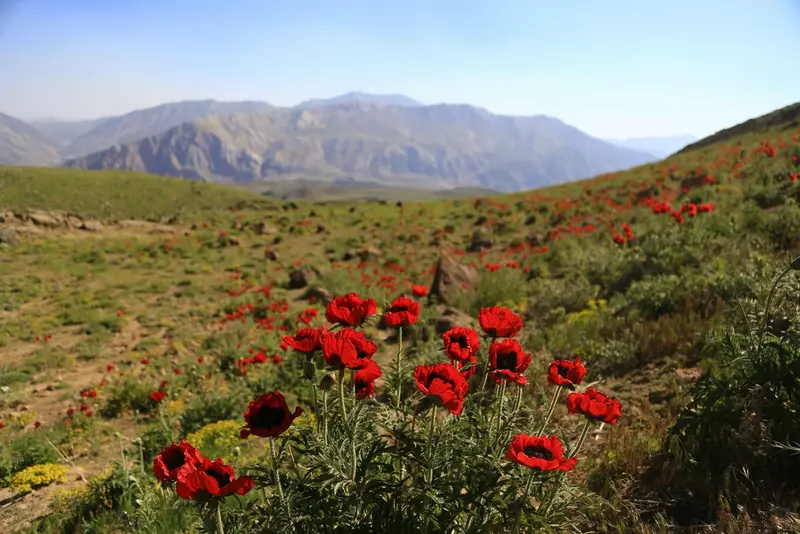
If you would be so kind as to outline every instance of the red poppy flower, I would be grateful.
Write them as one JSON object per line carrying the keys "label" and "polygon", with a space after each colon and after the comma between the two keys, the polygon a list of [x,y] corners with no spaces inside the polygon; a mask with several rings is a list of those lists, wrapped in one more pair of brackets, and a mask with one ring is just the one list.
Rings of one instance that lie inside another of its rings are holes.
{"label": "red poppy flower", "polygon": [[294,336],[285,336],[281,339],[284,342],[295,351],[308,354],[321,349],[321,330],[313,328],[300,328]]}
{"label": "red poppy flower", "polygon": [[479,323],[484,332],[492,338],[506,338],[515,336],[522,327],[522,322],[519,316],[509,309],[503,307],[494,306],[481,309],[478,317]]}
{"label": "red poppy flower", "polygon": [[351,327],[356,327],[361,325],[368,316],[376,313],[377,308],[374,299],[362,299],[355,293],[350,293],[344,296],[334,298],[331,303],[327,306],[325,316],[329,322]]}
{"label": "red poppy flower", "polygon": [[519,434],[513,437],[505,456],[507,459],[529,468],[547,472],[559,470],[565,472],[572,470],[577,463],[577,458],[564,459],[564,447],[556,436],[540,436]]}
{"label": "red poppy flower", "polygon": [[469,381],[472,377],[477,371],[477,357],[473,356],[466,362],[454,361],[453,364],[459,372],[465,379],[465,380]]}
{"label": "red poppy flower", "polygon": [[343,368],[356,369],[360,368],[361,362],[358,357],[358,353],[352,340],[336,336],[326,336],[322,341],[322,351],[324,359],[328,365],[338,370]]}
{"label": "red poppy flower", "polygon": [[155,476],[161,481],[166,482],[176,480],[178,472],[184,468],[192,469],[203,463],[203,457],[197,449],[184,440],[177,444],[173,443],[169,446],[165,447],[155,458],[153,467]]}
{"label": "red poppy flower", "polygon": [[363,332],[345,328],[343,328],[333,335],[337,338],[348,341],[352,344],[356,351],[359,362],[359,366],[363,367],[365,364],[365,360],[372,359],[377,350],[377,345],[367,338]]}
{"label": "red poppy flower", "polygon": [[203,501],[216,497],[223,497],[235,494],[244,495],[254,488],[254,480],[250,477],[244,476],[236,478],[232,467],[223,463],[220,458],[212,462],[205,458],[203,463],[195,469],[180,471],[177,479],[176,492],[183,499]]}
{"label": "red poppy flower", "polygon": [[160,403],[164,398],[165,397],[165,393],[160,391],[155,391],[155,392],[150,393],[149,398],[156,403]]}
{"label": "red poppy flower", "polygon": [[468,362],[475,358],[480,344],[478,333],[474,330],[462,327],[456,327],[444,332],[442,338],[446,354],[452,361]]}
{"label": "red poppy flower", "polygon": [[566,387],[574,389],[574,386],[579,385],[582,381],[586,373],[586,369],[578,357],[574,361],[564,360],[554,360],[550,365],[548,369],[548,381],[552,384]]}
{"label": "red poppy flower", "polygon": [[383,315],[384,321],[388,326],[397,327],[408,326],[415,323],[419,320],[420,308],[419,304],[411,298],[401,296],[395,299]]}
{"label": "red poppy flower", "polygon": [[412,289],[412,293],[415,297],[420,298],[424,297],[428,295],[428,287],[421,285],[412,284],[411,289]]}
{"label": "red poppy flower", "polygon": [[356,394],[358,398],[363,399],[369,397],[373,397],[375,393],[375,381],[383,374],[377,363],[370,359],[365,359],[363,367],[356,371],[354,375]]}
{"label": "red poppy flower", "polygon": [[622,406],[618,400],[609,397],[589,387],[584,393],[572,393],[568,396],[567,403],[567,409],[570,414],[581,414],[590,419],[610,424],[616,424],[621,416]]}
{"label": "red poppy flower", "polygon": [[522,374],[527,369],[531,362],[532,354],[524,352],[518,341],[511,339],[504,339],[499,341],[495,341],[490,345],[489,352],[489,368],[493,379],[498,383],[502,381],[509,382],[513,382],[522,385],[527,385],[527,380]]}
{"label": "red poppy flower", "polygon": [[275,437],[286,431],[291,425],[294,419],[302,415],[302,408],[298,406],[292,414],[284,397],[279,391],[267,394],[261,395],[250,403],[244,415],[246,426],[240,432],[240,437],[244,439],[251,435],[262,437]]}
{"label": "red poppy flower", "polygon": [[463,408],[463,403],[468,390],[468,382],[451,363],[442,363],[433,365],[419,365],[415,371],[415,379],[418,387],[428,398],[440,403],[454,415],[459,415]]}

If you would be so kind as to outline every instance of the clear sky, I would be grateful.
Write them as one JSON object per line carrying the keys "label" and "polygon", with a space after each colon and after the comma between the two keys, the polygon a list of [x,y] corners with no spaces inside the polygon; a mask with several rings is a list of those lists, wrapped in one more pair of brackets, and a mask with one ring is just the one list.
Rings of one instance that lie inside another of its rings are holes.
{"label": "clear sky", "polygon": [[88,118],[122,113],[171,101],[212,98],[219,100],[263,100],[278,105],[292,105],[311,97],[328,97],[355,90],[377,93],[402,93],[427,104],[446,102],[475,104],[496,113],[525,115],[544,114],[557,117],[595,136],[607,138],[688,133],[701,136],[800,100],[800,0],[125,0],[0,0],[0,111],[25,119],[46,117]]}

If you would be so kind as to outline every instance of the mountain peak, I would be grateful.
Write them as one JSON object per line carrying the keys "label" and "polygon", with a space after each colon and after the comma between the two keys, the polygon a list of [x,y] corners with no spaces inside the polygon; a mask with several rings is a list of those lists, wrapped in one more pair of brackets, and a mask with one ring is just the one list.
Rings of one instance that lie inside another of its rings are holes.
{"label": "mountain peak", "polygon": [[313,108],[331,106],[352,103],[364,103],[387,106],[410,107],[422,107],[423,104],[404,95],[398,94],[374,94],[357,91],[353,91],[335,97],[324,99],[310,99],[300,103],[295,107],[302,108]]}

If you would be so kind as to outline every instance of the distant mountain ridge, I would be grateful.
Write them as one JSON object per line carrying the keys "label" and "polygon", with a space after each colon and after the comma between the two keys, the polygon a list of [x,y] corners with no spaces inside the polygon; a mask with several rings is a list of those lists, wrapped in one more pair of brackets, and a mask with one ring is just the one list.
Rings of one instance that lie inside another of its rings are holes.
{"label": "distant mountain ridge", "polygon": [[239,113],[257,113],[270,110],[275,107],[265,102],[246,101],[242,102],[221,102],[213,100],[187,101],[165,104],[151,108],[135,111],[121,116],[108,118],[86,133],[71,141],[67,148],[61,151],[64,159],[79,157],[103,150],[114,144],[129,143],[167,130],[181,124],[198,120],[206,117]]}
{"label": "distant mountain ridge", "polygon": [[18,165],[55,165],[61,163],[71,167],[93,169],[135,169],[168,176],[181,176],[198,180],[244,182],[295,179],[360,182],[397,186],[434,188],[473,187],[507,191],[553,184],[637,165],[656,159],[648,154],[619,147],[591,137],[558,120],[544,116],[526,117],[499,116],[474,106],[445,104],[428,106],[400,94],[377,95],[353,91],[333,98],[308,100],[288,109],[262,102],[221,102],[213,100],[174,102],[121,115],[83,121],[38,120],[34,126],[8,117],[0,128],[0,161]]}
{"label": "distant mountain ridge", "polygon": [[698,139],[694,136],[690,135],[676,135],[674,136],[655,136],[635,138],[630,138],[621,140],[615,139],[608,139],[607,141],[613,144],[624,147],[649,153],[658,158],[665,158],[677,152]]}
{"label": "distant mountain ridge", "polygon": [[294,107],[304,109],[322,107],[334,105],[347,104],[359,102],[380,105],[407,107],[421,107],[425,105],[404,95],[397,94],[385,95],[370,94],[357,91],[326,99],[312,99],[302,102]]}
{"label": "distant mountain ridge", "polygon": [[0,113],[0,165],[50,165],[57,164],[59,160],[58,146],[51,139],[40,130],[29,124],[4,114]]}
{"label": "distant mountain ridge", "polygon": [[518,117],[494,115],[483,109],[465,105],[448,105],[405,107],[355,101],[340,104],[307,108],[273,108],[268,112],[213,116],[182,124],[167,131],[67,162],[67,166],[84,169],[127,169],[200,180],[243,182],[281,180],[289,178],[321,179],[332,181],[343,178],[400,186],[433,188],[482,187],[504,192],[545,186],[639,165],[654,160],[650,155],[615,146],[590,136],[556,119],[544,116]]}

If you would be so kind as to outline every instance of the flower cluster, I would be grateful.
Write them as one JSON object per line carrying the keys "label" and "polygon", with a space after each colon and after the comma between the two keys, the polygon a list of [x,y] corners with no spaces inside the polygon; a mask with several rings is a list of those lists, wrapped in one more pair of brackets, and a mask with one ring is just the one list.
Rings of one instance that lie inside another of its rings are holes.
{"label": "flower cluster", "polygon": [[222,498],[233,494],[244,495],[254,488],[254,480],[248,476],[235,477],[233,468],[225,464],[221,459],[211,460],[202,456],[198,450],[185,440],[178,444],[174,443],[163,449],[154,461],[154,472],[157,478],[163,483],[176,483],[176,493],[183,499],[199,501],[207,501],[217,498]]}
{"label": "flower cluster", "polygon": [[[547,371],[547,380],[556,387],[542,425],[536,432],[518,433],[520,423],[511,423],[522,408],[522,390],[530,384],[526,374],[532,363],[532,355],[524,350],[518,338],[523,326],[522,318],[507,307],[494,306],[482,309],[477,317],[481,332],[459,325],[443,333],[442,340],[446,362],[416,365],[414,379],[423,399],[413,410],[414,414],[430,410],[425,458],[416,468],[425,470],[425,485],[432,481],[432,445],[438,407],[456,417],[471,409],[470,418],[490,415],[489,432],[480,438],[498,461],[507,460],[527,469],[528,487],[535,473],[567,473],[577,465],[577,454],[592,423],[616,424],[621,415],[621,403],[589,387],[584,392],[578,389],[587,371],[579,359],[553,361]],[[350,448],[337,453],[346,455],[346,475],[354,485],[360,473],[356,440],[370,436],[382,441],[377,427],[356,437],[357,418],[347,416],[347,410],[358,414],[366,399],[375,396],[377,381],[384,372],[373,359],[379,347],[361,329],[377,311],[376,303],[352,293],[332,300],[324,313],[330,324],[317,328],[301,328],[294,335],[281,338],[284,345],[305,356],[304,377],[313,380],[314,402],[313,411],[322,442],[327,443],[330,423],[347,431],[335,435],[350,441]],[[219,499],[234,494],[244,495],[254,487],[256,481],[248,476],[236,477],[233,468],[220,459],[211,461],[186,441],[166,447],[158,456],[153,466],[156,477],[164,483],[174,482],[177,495],[184,499],[219,503]],[[279,446],[274,441],[287,432],[304,410],[299,405],[292,409],[283,393],[276,391],[259,396],[250,402],[243,415],[244,424],[239,430],[239,438],[259,437],[269,439],[274,484],[287,517],[291,516],[291,507],[284,491],[279,473],[281,450],[298,439],[290,432]],[[569,413],[583,415],[586,421],[581,436],[568,450],[558,436],[546,433],[548,423],[558,403],[559,393],[564,389],[571,391],[565,403]],[[402,295],[386,306],[380,318],[383,324],[401,329],[419,322],[420,304],[411,298]],[[338,382],[338,418],[317,402],[317,387],[326,395],[334,381]],[[401,401],[402,386],[390,395],[393,413],[401,419],[411,413]],[[494,384],[494,405],[487,413],[483,407],[488,384]],[[503,404],[508,388],[517,388],[516,401],[512,410]],[[403,378],[401,345],[394,364],[394,377]],[[326,365],[326,374],[319,383],[314,379],[317,362]],[[351,393],[346,399],[344,384],[349,370]],[[371,401],[369,406],[380,407],[384,402]],[[482,341],[486,343],[487,349],[481,354]]]}

